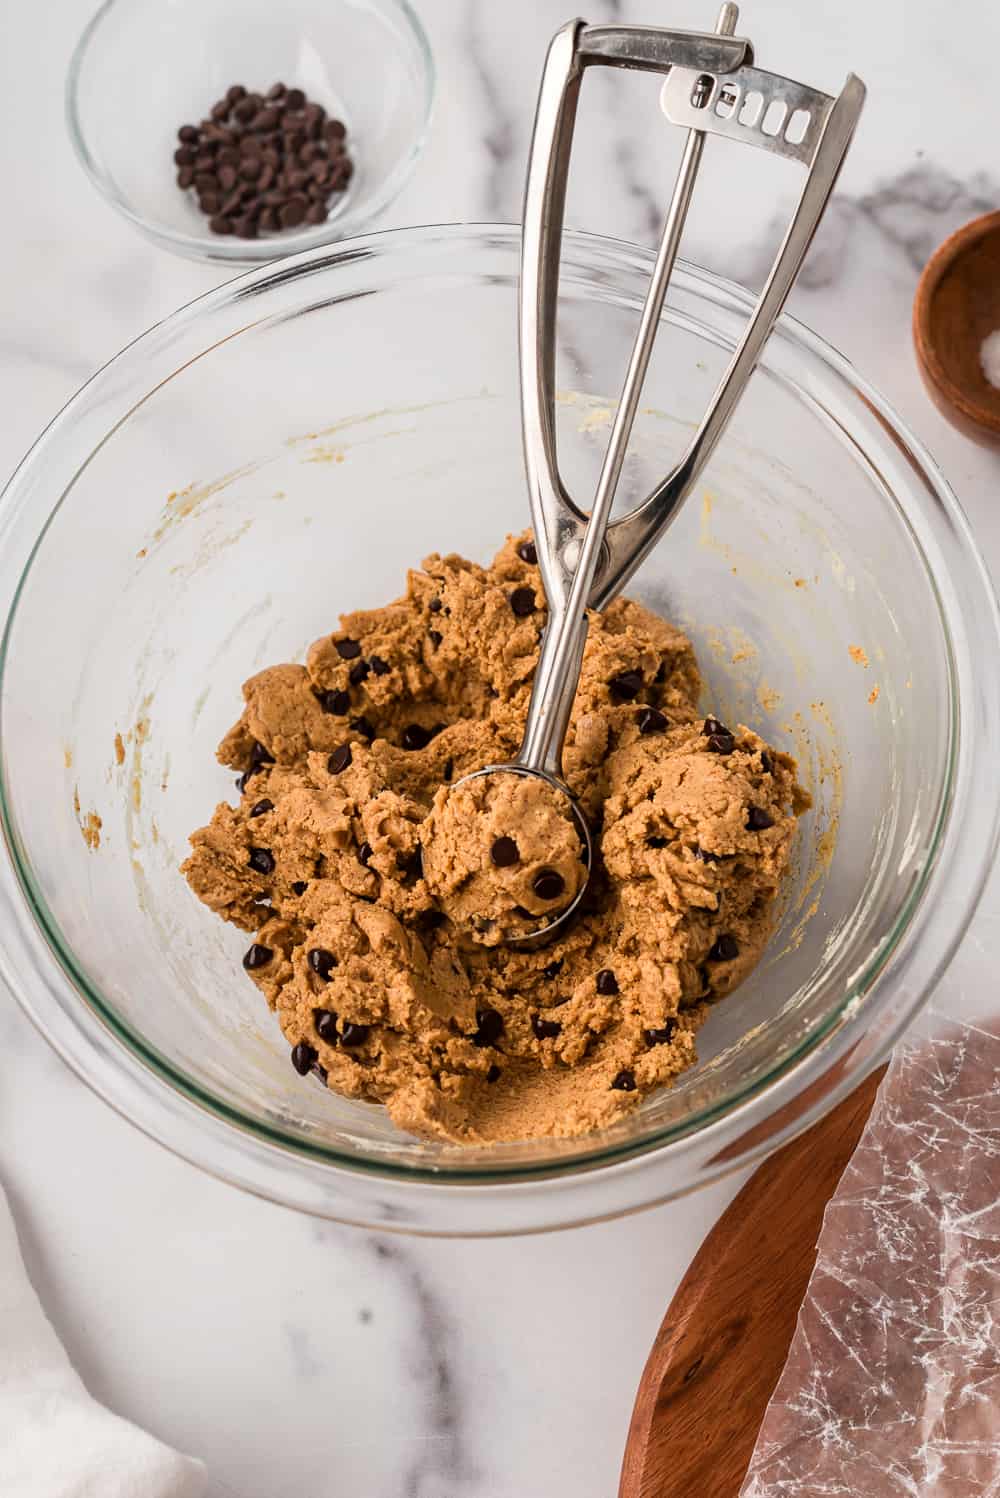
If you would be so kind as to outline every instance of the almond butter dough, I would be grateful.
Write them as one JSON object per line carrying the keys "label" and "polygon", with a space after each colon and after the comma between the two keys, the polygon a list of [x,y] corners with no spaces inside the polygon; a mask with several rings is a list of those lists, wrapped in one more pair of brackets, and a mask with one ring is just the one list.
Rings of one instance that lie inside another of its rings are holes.
{"label": "almond butter dough", "polygon": [[472,941],[493,947],[508,939],[524,937],[552,923],[572,903],[587,879],[586,854],[567,796],[537,778],[507,772],[470,779],[452,789],[441,787],[435,797],[422,839],[424,878],[441,911]]}
{"label": "almond butter dough", "polygon": [[[472,921],[505,923],[514,904],[534,913],[552,908],[530,888],[541,866],[571,884],[584,873],[566,823],[535,781],[509,785],[487,776],[449,797],[446,787],[474,769],[509,760],[518,749],[545,616],[544,597],[529,537],[509,539],[488,569],[453,555],[428,557],[396,603],[343,617],[339,631],[314,643],[305,666],[278,665],[245,683],[243,716],[221,743],[218,759],[241,772],[239,805],[219,804],[209,824],[193,834],[183,871],[196,895],[219,916],[255,934],[243,965],[277,1015],[297,1069],[350,1096],[384,1103],[400,1129],[465,1143],[580,1134],[612,1123],[695,1061],[695,1035],[713,1001],[727,994],[752,970],[766,942],[804,796],[792,760],[745,728],[731,729],[698,714],[699,676],[690,641],[671,624],[625,598],[593,617],[565,753],[566,778],[594,827],[594,870],[580,913],[542,950],[501,944]],[[518,862],[498,867],[490,852],[500,837],[516,843]]]}

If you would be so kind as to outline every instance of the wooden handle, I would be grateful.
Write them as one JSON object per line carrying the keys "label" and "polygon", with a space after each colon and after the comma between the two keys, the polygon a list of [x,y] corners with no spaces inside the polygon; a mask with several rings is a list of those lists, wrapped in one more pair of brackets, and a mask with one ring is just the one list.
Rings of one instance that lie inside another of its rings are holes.
{"label": "wooden handle", "polygon": [[768,1403],[785,1362],[812,1269],[825,1208],[859,1140],[885,1071],[884,1066],[802,1136],[789,1143],[758,1169],[706,1238],[674,1297],[658,1333],[640,1381],[623,1462],[618,1498],[737,1498]]}

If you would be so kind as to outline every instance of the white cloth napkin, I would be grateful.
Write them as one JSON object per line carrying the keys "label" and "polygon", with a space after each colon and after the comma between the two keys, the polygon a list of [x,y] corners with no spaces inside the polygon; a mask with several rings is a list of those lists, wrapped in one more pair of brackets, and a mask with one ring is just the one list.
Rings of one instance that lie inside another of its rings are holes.
{"label": "white cloth napkin", "polygon": [[4,1498],[202,1498],[206,1482],[203,1463],[177,1453],[92,1400],[69,1361],[28,1280],[9,1209],[0,1188],[0,1495]]}

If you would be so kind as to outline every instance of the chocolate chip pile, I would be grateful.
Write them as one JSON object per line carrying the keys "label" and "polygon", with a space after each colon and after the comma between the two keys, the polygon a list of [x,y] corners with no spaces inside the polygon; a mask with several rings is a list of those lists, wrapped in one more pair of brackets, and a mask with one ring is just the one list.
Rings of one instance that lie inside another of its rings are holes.
{"label": "chocolate chip pile", "polygon": [[277,82],[263,95],[233,84],[198,125],[184,124],[178,131],[179,144],[174,153],[179,188],[196,192],[199,209],[208,217],[212,233],[254,239],[262,232],[274,233],[322,223],[328,218],[330,197],[345,190],[355,170],[346,147],[346,127],[340,120],[328,117],[322,105],[308,100],[304,92]]}

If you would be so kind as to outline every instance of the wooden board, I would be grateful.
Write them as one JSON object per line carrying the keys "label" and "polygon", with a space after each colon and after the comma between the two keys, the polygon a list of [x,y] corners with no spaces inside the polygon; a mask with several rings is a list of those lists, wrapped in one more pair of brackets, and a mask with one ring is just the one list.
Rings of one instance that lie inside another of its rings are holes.
{"label": "wooden board", "polygon": [[652,1348],[638,1389],[622,1469],[618,1498],[737,1498],[767,1405],[783,1367],[813,1265],[824,1211],[860,1138],[885,1068],[880,1069],[823,1119],[760,1166],[704,1241],[673,1299]]}

